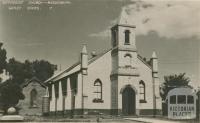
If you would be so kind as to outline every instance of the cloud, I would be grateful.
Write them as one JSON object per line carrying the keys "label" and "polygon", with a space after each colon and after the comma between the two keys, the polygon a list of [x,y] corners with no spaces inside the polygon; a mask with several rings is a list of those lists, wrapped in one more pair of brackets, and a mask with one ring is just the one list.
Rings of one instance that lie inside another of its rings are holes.
{"label": "cloud", "polygon": [[[157,32],[160,37],[173,38],[177,39],[193,37],[194,36],[200,39],[200,2],[195,0],[191,2],[189,1],[184,1],[178,0],[174,1],[170,0],[147,0],[144,1],[140,0],[132,0],[132,3],[128,5],[122,7],[122,8],[118,21],[118,23],[136,25],[136,34],[139,35],[147,35],[150,31],[154,31]],[[102,32],[94,34],[92,35],[95,36],[103,36],[103,30]]]}
{"label": "cloud", "polygon": [[33,42],[35,41],[29,42],[10,42],[0,41],[3,42],[3,43],[5,46],[8,45],[6,46],[10,45],[22,47],[34,47],[43,46],[46,44],[42,42]]}
{"label": "cloud", "polygon": [[102,31],[95,33],[93,33],[89,34],[89,37],[96,37],[103,38],[103,39],[107,38],[111,36],[111,33],[110,28],[117,23],[118,23],[119,19],[114,19],[116,20],[111,20],[110,22],[110,26],[105,29]]}
{"label": "cloud", "polygon": [[110,35],[110,30],[108,29],[105,30],[97,33],[93,33],[89,34],[89,37],[95,37],[106,38],[110,36],[111,34]]}
{"label": "cloud", "polygon": [[25,43],[20,45],[23,46],[27,46],[32,47],[39,46],[43,46],[44,44],[45,43],[35,42],[36,43],[33,42],[31,43]]}

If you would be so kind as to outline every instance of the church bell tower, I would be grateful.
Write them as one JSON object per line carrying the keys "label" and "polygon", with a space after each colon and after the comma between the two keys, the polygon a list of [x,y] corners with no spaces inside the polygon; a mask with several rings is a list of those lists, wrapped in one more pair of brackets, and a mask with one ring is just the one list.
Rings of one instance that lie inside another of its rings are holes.
{"label": "church bell tower", "polygon": [[111,41],[112,49],[111,53],[112,57],[112,68],[110,77],[111,81],[111,97],[112,102],[111,106],[112,110],[111,114],[116,114],[120,113],[120,109],[122,109],[120,101],[121,100],[119,95],[118,95],[120,90],[118,90],[122,85],[126,85],[131,84],[131,83],[134,78],[139,76],[139,74],[137,64],[137,53],[135,37],[135,26],[133,26],[125,24],[118,24],[111,28],[112,37]]}
{"label": "church bell tower", "polygon": [[135,36],[136,38],[135,31],[135,26],[123,24],[118,24],[111,28],[112,37],[111,44],[113,49],[112,51],[112,55],[113,65],[112,74],[125,75],[131,76],[134,75],[138,75],[136,63],[137,57],[137,52],[136,43]]}
{"label": "church bell tower", "polygon": [[135,26],[127,25],[115,25],[115,26],[111,28],[112,36],[112,41],[111,41],[113,49],[115,47],[130,49],[133,51],[136,51],[135,36],[135,28],[136,28]]}

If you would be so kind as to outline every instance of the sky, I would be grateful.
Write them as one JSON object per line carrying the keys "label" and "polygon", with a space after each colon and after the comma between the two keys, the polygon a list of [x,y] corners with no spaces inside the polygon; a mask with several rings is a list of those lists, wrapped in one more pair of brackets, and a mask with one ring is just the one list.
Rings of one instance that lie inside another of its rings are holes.
{"label": "sky", "polygon": [[[187,0],[117,0],[64,0],[67,4],[59,5],[46,5],[40,5],[39,11],[36,4],[36,10],[28,10],[27,6],[32,6],[30,5],[6,5],[1,3],[0,8],[0,41],[4,43],[4,47],[7,51],[7,58],[15,57],[18,61],[44,59],[58,65],[63,70],[79,60],[83,43],[87,45],[87,49],[90,54],[93,51],[99,53],[111,48],[110,28],[117,23],[126,23],[136,26],[136,46],[140,55],[148,59],[151,57],[153,50],[157,52],[159,63],[159,73],[160,81],[163,82],[163,76],[174,74],[185,73],[191,80],[190,84],[197,88],[200,84],[200,19],[200,2],[196,0],[191,1]],[[22,9],[16,8],[16,6],[22,6]]]}

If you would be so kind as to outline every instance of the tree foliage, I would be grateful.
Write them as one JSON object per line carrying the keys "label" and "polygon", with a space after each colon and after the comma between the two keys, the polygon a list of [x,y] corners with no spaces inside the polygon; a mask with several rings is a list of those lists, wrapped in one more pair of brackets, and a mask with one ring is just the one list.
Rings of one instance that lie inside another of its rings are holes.
{"label": "tree foliage", "polygon": [[160,93],[162,100],[165,100],[167,95],[170,90],[175,88],[182,87],[189,87],[193,88],[189,85],[190,79],[187,77],[185,77],[185,73],[182,73],[178,75],[175,74],[175,75],[164,76],[164,83],[162,84],[160,89],[161,89]]}
{"label": "tree foliage", "polygon": [[0,87],[0,104],[1,104],[0,106],[3,107],[3,108],[5,111],[10,107],[12,106],[13,107],[17,106],[15,105],[20,101],[18,100],[23,100],[25,98],[22,92],[22,88],[16,83],[14,83],[10,80],[6,80],[8,81],[4,82],[3,86]]}
{"label": "tree foliage", "polygon": [[25,99],[24,98],[24,94],[23,96],[21,85],[27,80],[33,78],[31,77],[36,77],[42,81],[46,80],[47,78],[51,77],[56,69],[56,66],[52,64],[47,61],[43,60],[38,60],[31,62],[27,60],[24,63],[19,61],[15,60],[15,58],[12,58],[8,60],[7,67],[6,67],[8,72],[11,74],[12,78],[5,82],[3,84],[0,88],[0,103],[3,107],[6,112],[6,109],[10,106],[16,106],[19,100]]}
{"label": "tree foliage", "polygon": [[57,69],[57,66],[50,63],[48,61],[42,60],[38,61],[40,60],[35,60],[37,61],[33,61],[31,64],[31,68],[33,69],[32,72],[33,76],[34,76],[43,81],[47,79],[53,75],[55,70]]}
{"label": "tree foliage", "polygon": [[0,109],[2,106],[5,111],[11,106],[16,106],[19,100],[24,99],[24,94],[23,96],[21,85],[27,80],[33,78],[31,77],[36,77],[42,81],[43,81],[52,76],[54,72],[57,68],[57,66],[50,63],[50,62],[43,60],[37,60],[33,61],[25,60],[25,62],[22,62],[18,61],[14,58],[10,58],[7,64],[6,59],[6,50],[4,49],[2,49],[2,43],[0,43],[0,75],[3,71],[3,69],[6,69],[12,77],[8,80],[3,83],[0,83]]}
{"label": "tree foliage", "polygon": [[[6,58],[7,60],[6,54],[7,54],[5,49],[2,48],[3,44],[3,43],[0,42],[0,74],[3,73],[3,69],[7,68],[6,67]],[[1,81],[0,80],[0,82],[1,82]]]}
{"label": "tree foliage", "polygon": [[27,60],[23,63],[18,61],[13,58],[11,58],[8,63],[7,68],[8,72],[12,75],[12,81],[17,82],[17,83],[22,84],[25,80],[30,79],[33,77],[36,77],[42,81],[46,80],[47,78],[51,77],[56,69],[56,65],[54,65],[48,62],[49,61],[41,60],[36,60],[32,62],[31,62],[28,60]]}
{"label": "tree foliage", "polygon": [[10,58],[12,59],[9,59],[7,66],[7,71],[8,71],[11,76],[12,74],[12,81],[19,84],[19,85],[22,84],[27,76],[25,75],[27,74],[24,64],[19,61],[15,60],[15,58]]}

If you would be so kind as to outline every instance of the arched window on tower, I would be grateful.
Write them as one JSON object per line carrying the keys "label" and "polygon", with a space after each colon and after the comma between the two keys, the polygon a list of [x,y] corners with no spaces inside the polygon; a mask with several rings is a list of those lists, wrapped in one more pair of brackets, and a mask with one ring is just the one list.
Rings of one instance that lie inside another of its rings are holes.
{"label": "arched window on tower", "polygon": [[102,103],[103,102],[102,97],[102,84],[101,80],[97,79],[96,81],[95,79],[94,86],[94,90],[95,88],[94,93],[95,97],[93,101],[93,102],[98,103]]}
{"label": "arched window on tower", "polygon": [[131,67],[131,66],[132,61],[131,63],[132,59],[131,61],[132,57],[130,54],[126,54],[124,55],[125,61],[125,66],[127,67]]}
{"label": "arched window on tower", "polygon": [[140,97],[140,103],[146,103],[146,94],[145,96],[146,92],[145,88],[146,90],[144,81],[141,80],[139,83]]}
{"label": "arched window on tower", "polygon": [[37,93],[36,89],[32,89],[30,93],[30,107],[32,108],[36,108],[37,106]]}
{"label": "arched window on tower", "polygon": [[125,45],[130,45],[130,31],[129,30],[125,30],[124,34],[125,32]]}
{"label": "arched window on tower", "polygon": [[117,44],[117,30],[114,30],[113,28],[112,33],[112,38],[113,46],[116,46]]}

